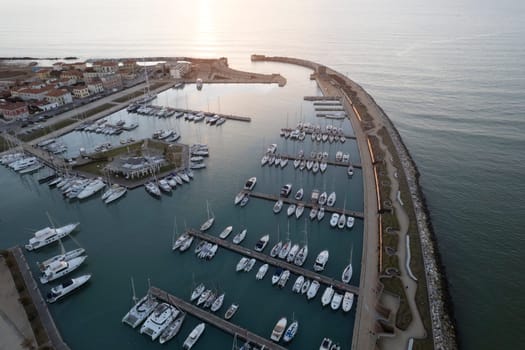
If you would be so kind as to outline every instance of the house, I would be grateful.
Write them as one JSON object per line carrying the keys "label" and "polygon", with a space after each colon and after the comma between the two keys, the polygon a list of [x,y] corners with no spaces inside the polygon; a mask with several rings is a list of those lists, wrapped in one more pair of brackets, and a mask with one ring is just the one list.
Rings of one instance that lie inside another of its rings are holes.
{"label": "house", "polygon": [[25,101],[34,100],[41,101],[39,100],[44,100],[47,94],[50,90],[55,89],[52,87],[46,86],[42,88],[28,88],[12,89],[10,94],[14,97],[18,97],[24,100]]}
{"label": "house", "polygon": [[122,80],[133,80],[137,78],[137,73],[134,71],[136,70],[128,69],[121,69],[120,68],[119,73],[121,76]]}
{"label": "house", "polygon": [[56,89],[49,91],[46,95],[46,100],[49,102],[54,102],[58,103],[59,106],[73,102],[72,96],[70,92],[64,89]]}
{"label": "house", "polygon": [[51,76],[51,69],[46,68],[42,68],[36,73],[40,80],[46,80],[50,78]]}
{"label": "house", "polygon": [[74,87],[73,88],[72,90],[73,96],[80,99],[80,98],[84,98],[89,97],[90,94],[88,86],[81,84],[83,85],[78,85]]}
{"label": "house", "polygon": [[83,72],[79,70],[74,69],[72,70],[63,71],[60,77],[63,79],[74,79],[77,83],[81,81],[83,81]]}
{"label": "house", "polygon": [[183,77],[189,72],[191,68],[191,63],[189,62],[183,61],[179,61],[174,64],[175,65],[170,65],[169,70],[170,70],[170,74],[172,78],[179,79]]}
{"label": "house", "polygon": [[137,61],[132,59],[126,59],[121,62],[122,65],[121,68],[127,70],[133,71],[138,70],[138,68]]}
{"label": "house", "polygon": [[122,80],[120,74],[111,74],[113,75],[109,75],[100,77],[100,79],[104,88],[104,90],[109,91],[113,89],[120,89],[123,87]]}
{"label": "house", "polygon": [[96,72],[101,73],[108,74],[112,74],[116,73],[119,69],[118,62],[114,61],[97,61],[95,62],[94,62],[92,67]]}
{"label": "house", "polygon": [[59,107],[58,103],[56,102],[51,102],[44,100],[40,101],[37,101],[30,104],[32,105],[30,106],[38,108],[41,111],[47,111],[52,110]]}
{"label": "house", "polygon": [[92,80],[91,82],[87,83],[87,86],[90,94],[96,94],[100,93],[104,91],[104,88],[101,81],[97,78],[96,80]]}
{"label": "house", "polygon": [[7,120],[13,120],[19,118],[28,117],[29,113],[27,104],[23,102],[16,102],[12,103],[6,102],[8,103],[0,103],[0,114]]}

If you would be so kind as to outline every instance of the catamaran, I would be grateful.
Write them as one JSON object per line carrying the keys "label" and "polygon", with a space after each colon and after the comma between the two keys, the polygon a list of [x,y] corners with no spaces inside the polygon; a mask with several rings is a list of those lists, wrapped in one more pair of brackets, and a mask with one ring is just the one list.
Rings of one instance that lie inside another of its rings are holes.
{"label": "catamaran", "polygon": [[145,333],[150,336],[154,342],[161,334],[178,315],[179,311],[172,306],[166,303],[162,303],[157,306],[153,312],[146,320],[142,326],[140,330],[141,334]]}

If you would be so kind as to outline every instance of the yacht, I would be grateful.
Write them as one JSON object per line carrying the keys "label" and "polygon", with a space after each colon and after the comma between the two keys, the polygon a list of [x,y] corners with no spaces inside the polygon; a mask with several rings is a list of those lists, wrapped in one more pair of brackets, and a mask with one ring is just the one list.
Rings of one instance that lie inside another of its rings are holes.
{"label": "yacht", "polygon": [[283,205],[283,201],[282,199],[278,199],[280,200],[276,201],[273,207],[273,211],[275,214],[279,213],[282,209]]}
{"label": "yacht", "polygon": [[292,203],[292,204],[289,205],[287,209],[287,215],[290,216],[295,213],[296,209],[296,205]]}
{"label": "yacht", "polygon": [[245,195],[245,192],[243,191],[241,191],[235,196],[234,201],[234,205],[238,205],[241,202]]}
{"label": "yacht", "polygon": [[306,163],[306,168],[308,171],[312,170],[314,162],[313,160],[308,160]]}
{"label": "yacht", "polygon": [[311,283],[310,280],[306,279],[305,280],[302,286],[300,292],[302,293],[300,294],[305,294],[309,290],[310,284]]}
{"label": "yacht", "polygon": [[233,228],[232,226],[228,226],[220,233],[219,237],[222,239],[226,239],[229,235],[232,232]]}
{"label": "yacht", "polygon": [[282,246],[282,247],[279,253],[278,252],[278,257],[281,259],[286,259],[290,251],[292,244],[290,240],[288,239]]}
{"label": "yacht", "polygon": [[324,207],[320,207],[317,214],[317,220],[320,221],[324,218],[325,213],[325,209]]}
{"label": "yacht", "polygon": [[334,292],[333,299],[332,297],[331,303],[331,307],[334,311],[338,309],[339,309],[343,299],[343,295],[342,293]]}
{"label": "yacht", "polygon": [[23,158],[12,163],[8,165],[11,169],[18,172],[19,171],[37,163],[37,158],[35,157],[26,157],[28,158]]}
{"label": "yacht", "polygon": [[247,229],[244,229],[239,233],[234,236],[233,241],[234,244],[240,244],[245,238],[247,233]]}
{"label": "yacht", "polygon": [[104,203],[107,204],[111,203],[115,201],[124,196],[127,192],[127,188],[123,186],[119,186],[119,188],[114,190],[105,200]]}
{"label": "yacht", "polygon": [[319,163],[319,169],[323,174],[326,171],[327,167],[327,162],[324,160]]}
{"label": "yacht", "polygon": [[244,270],[249,261],[250,260],[246,257],[242,257],[239,261],[237,265],[236,266],[236,271],[238,272]]}
{"label": "yacht", "polygon": [[339,221],[339,214],[337,213],[333,213],[331,218],[330,219],[330,226],[335,227],[336,227]]}
{"label": "yacht", "polygon": [[299,251],[296,256],[294,260],[294,264],[298,266],[302,266],[304,263],[308,255],[308,246],[306,243]]}
{"label": "yacht", "polygon": [[222,307],[225,295],[225,293],[223,293],[218,297],[216,298],[210,308],[211,311],[214,312],[218,311],[218,310]]}
{"label": "yacht", "polygon": [[66,275],[71,272],[78,268],[85,260],[88,256],[79,256],[67,261],[55,261],[50,264],[43,272],[40,278],[40,283],[44,284]]}
{"label": "yacht", "polygon": [[261,265],[256,275],[256,279],[258,280],[262,280],[265,276],[268,270],[269,266],[268,264],[265,264]]}
{"label": "yacht", "polygon": [[332,342],[332,340],[328,338],[325,337],[322,342],[320,346],[319,350],[331,350]]}
{"label": "yacht", "polygon": [[331,301],[335,292],[332,286],[328,286],[323,293],[321,301],[322,305],[325,306],[331,303]]}
{"label": "yacht", "polygon": [[47,245],[60,239],[64,237],[69,234],[79,226],[79,222],[70,224],[57,228],[53,228],[47,227],[43,229],[39,230],[34,233],[34,237],[30,238],[29,243],[24,246],[29,251],[35,250]]}
{"label": "yacht", "polygon": [[320,286],[320,283],[316,280],[312,280],[309,287],[307,291],[307,299],[309,300],[315,298],[315,296],[316,296]]}
{"label": "yacht", "polygon": [[305,204],[299,203],[296,208],[295,215],[298,220],[302,215],[304,211],[304,205]]}
{"label": "yacht", "polygon": [[272,341],[279,342],[286,328],[287,323],[287,319],[283,316],[276,324],[272,332],[271,337],[270,337]]}
{"label": "yacht", "polygon": [[37,263],[37,265],[41,271],[42,272],[44,272],[52,263],[60,261],[68,261],[80,256],[85,252],[85,248],[78,248],[52,257],[40,263]]}
{"label": "yacht", "polygon": [[289,158],[281,158],[281,160],[280,164],[281,168],[287,167],[285,166],[287,165],[289,160],[287,159]]}
{"label": "yacht", "polygon": [[346,224],[346,218],[345,214],[341,214],[339,217],[337,224],[338,228],[341,229],[345,228]]}
{"label": "yacht", "polygon": [[161,179],[160,181],[159,179],[158,185],[161,190],[166,193],[171,193],[172,191],[172,187],[171,187],[166,179]]}
{"label": "yacht", "polygon": [[185,318],[186,314],[186,313],[182,312],[175,320],[171,322],[167,328],[163,331],[159,339],[160,344],[164,344],[166,342],[170,340],[177,335],[180,330]]}
{"label": "yacht", "polygon": [[292,189],[292,185],[290,184],[286,184],[281,188],[280,195],[284,197],[288,197]]}
{"label": "yacht", "polygon": [[156,198],[160,198],[161,194],[160,190],[156,183],[152,181],[145,183],[145,185],[144,185],[147,192],[151,195]]}
{"label": "yacht", "polygon": [[262,236],[256,244],[254,249],[259,252],[263,251],[267,244],[268,244],[269,238],[269,234]]}
{"label": "yacht", "polygon": [[345,283],[349,283],[351,279],[352,275],[352,265],[350,262],[345,268],[342,274],[342,281]]}
{"label": "yacht", "polygon": [[300,275],[301,276],[298,276],[292,288],[292,291],[296,293],[300,293],[302,287],[304,283],[304,276]]}
{"label": "yacht", "polygon": [[335,205],[336,199],[336,194],[337,193],[333,192],[328,196],[327,200],[327,204],[329,207],[333,207]]}
{"label": "yacht", "polygon": [[322,250],[318,255],[314,264],[314,270],[317,272],[323,271],[328,260],[329,256],[329,251],[327,250]]}
{"label": "yacht", "polygon": [[286,258],[287,262],[293,262],[300,248],[299,244],[294,244],[291,248]]}
{"label": "yacht", "polygon": [[354,294],[350,292],[345,292],[343,299],[342,305],[342,309],[344,312],[348,312],[351,310],[354,298]]}
{"label": "yacht", "polygon": [[282,248],[284,242],[280,241],[279,242],[275,244],[272,248],[270,252],[270,256],[272,257],[276,257],[280,252]]}
{"label": "yacht", "polygon": [[105,183],[100,179],[96,179],[91,182],[78,194],[77,198],[80,199],[84,199],[89,197],[93,195],[105,187]]}
{"label": "yacht", "polygon": [[257,259],[253,258],[249,260],[244,268],[245,273],[246,272],[250,272],[253,268],[256,262],[256,260]]}
{"label": "yacht", "polygon": [[247,192],[242,200],[241,199],[240,206],[242,207],[246,206],[250,198],[249,192],[248,194]]}
{"label": "yacht", "polygon": [[295,199],[298,201],[302,200],[303,196],[304,196],[304,192],[303,188],[301,188],[296,192],[295,197]]}
{"label": "yacht", "polygon": [[269,158],[268,154],[264,154],[262,158],[261,159],[261,166],[263,166],[268,163],[269,159]]}
{"label": "yacht", "polygon": [[195,301],[197,299],[201,296],[205,289],[206,288],[204,284],[202,283],[200,283],[192,292],[190,299],[191,302]]}
{"label": "yacht", "polygon": [[251,191],[252,191],[256,184],[257,179],[255,178],[257,177],[252,177],[248,179],[244,186],[244,190]]}
{"label": "yacht", "polygon": [[275,270],[274,274],[272,276],[272,285],[276,285],[279,280],[283,272],[283,269],[279,267],[278,266]]}
{"label": "yacht", "polygon": [[47,302],[52,303],[72,292],[83,285],[91,278],[91,274],[86,274],[76,278],[72,278],[57,286],[53,287],[47,295]]}
{"label": "yacht", "polygon": [[355,218],[352,216],[348,216],[346,224],[347,228],[351,229],[354,225],[355,221]]}
{"label": "yacht", "polygon": [[231,304],[229,308],[227,310],[224,316],[225,319],[227,320],[231,319],[236,312],[238,310],[239,306],[238,304]]}
{"label": "yacht", "polygon": [[326,204],[327,200],[328,197],[327,192],[323,192],[323,194],[322,192],[318,199],[318,203],[319,205],[324,206]]}
{"label": "yacht", "polygon": [[186,251],[191,245],[195,237],[191,236],[182,242],[182,243],[179,248],[179,251],[182,252]]}
{"label": "yacht", "polygon": [[146,320],[142,326],[140,330],[141,334],[145,333],[150,336],[154,342],[169,325],[178,314],[180,312],[172,306],[166,303],[162,303],[157,306],[153,312]]}
{"label": "yacht", "polygon": [[191,349],[193,346],[198,340],[204,331],[205,329],[205,323],[201,323],[198,325],[193,329],[185,340],[183,344],[183,349]]}
{"label": "yacht", "polygon": [[297,332],[299,324],[298,321],[295,321],[290,324],[290,325],[286,330],[283,337],[284,342],[290,342],[295,336]]}
{"label": "yacht", "polygon": [[32,165],[28,166],[23,169],[19,171],[19,174],[28,174],[36,171],[40,169],[44,166],[43,164],[37,161]]}
{"label": "yacht", "polygon": [[312,172],[315,174],[316,173],[320,170],[320,163],[317,161],[316,160],[313,164],[312,168]]}
{"label": "yacht", "polygon": [[288,270],[284,270],[286,271],[283,271],[279,278],[279,279],[278,283],[277,283],[279,287],[283,288],[286,284],[290,276],[290,271]]}
{"label": "yacht", "polygon": [[301,159],[300,158],[296,158],[295,160],[294,158],[293,165],[296,170],[299,166],[301,162]]}
{"label": "yacht", "polygon": [[337,162],[341,162],[343,157],[343,153],[342,151],[338,151],[336,152],[335,161]]}

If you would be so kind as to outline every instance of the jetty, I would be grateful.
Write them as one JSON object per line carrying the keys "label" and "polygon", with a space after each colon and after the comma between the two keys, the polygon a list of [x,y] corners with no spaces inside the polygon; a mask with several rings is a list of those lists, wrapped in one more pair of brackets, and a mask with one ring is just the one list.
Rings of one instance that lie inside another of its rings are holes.
{"label": "jetty", "polygon": [[218,237],[210,235],[194,229],[189,229],[185,233],[218,245],[224,248],[255,259],[273,266],[279,267],[283,269],[288,270],[292,273],[303,276],[312,280],[316,280],[320,283],[327,285],[331,285],[335,288],[346,292],[347,291],[357,295],[359,294],[359,288],[355,286],[347,284],[335,279],[315,272],[279,259],[274,258],[261,252],[257,252],[242,246],[234,244],[229,241],[221,239]]}
{"label": "jetty", "polygon": [[276,350],[287,350],[278,344],[247,330],[220,317],[181,299],[159,288],[151,286],[149,290],[149,294],[164,302],[168,303],[175,306],[181,310],[198,318],[205,322],[214,326],[232,335],[249,342],[253,345],[258,345],[265,349]]}
{"label": "jetty", "polygon": [[[344,167],[347,167],[351,165],[355,168],[362,168],[361,164],[354,163],[348,162],[342,162],[326,160],[326,163],[329,165]],[[302,157],[302,158],[297,156],[285,154],[279,154],[281,158],[285,158],[291,160],[298,160],[296,159],[308,161],[310,160],[312,161],[316,161],[316,159],[312,158]]]}
{"label": "jetty", "polygon": [[[303,201],[297,201],[297,200],[277,195],[263,193],[257,192],[243,191],[251,197],[263,199],[275,202],[280,199],[283,200],[283,203],[290,204],[297,204],[295,205],[302,204],[306,208],[310,208],[317,207],[318,205],[311,203]],[[324,206],[325,212],[332,213],[344,214],[347,216],[351,216],[362,219],[365,217],[363,212],[326,206]]]}

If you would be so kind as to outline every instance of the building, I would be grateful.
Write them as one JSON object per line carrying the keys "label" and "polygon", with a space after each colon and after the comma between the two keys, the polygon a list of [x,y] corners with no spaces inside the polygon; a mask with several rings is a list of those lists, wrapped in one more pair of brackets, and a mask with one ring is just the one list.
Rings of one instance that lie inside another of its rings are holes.
{"label": "building", "polygon": [[191,69],[191,63],[189,62],[183,61],[179,61],[172,65],[170,67],[170,73],[171,77],[175,79],[179,79],[185,76]]}
{"label": "building", "polygon": [[18,97],[24,100],[24,101],[35,100],[39,101],[44,100],[48,92],[55,88],[46,86],[47,87],[39,88],[30,88],[12,89],[10,94],[14,97]]}
{"label": "building", "polygon": [[72,92],[73,96],[80,99],[80,98],[84,98],[89,97],[90,94],[89,89],[86,85],[78,85],[74,87],[73,86]]}
{"label": "building", "polygon": [[119,69],[118,62],[114,61],[98,61],[94,62],[92,67],[96,72],[106,74],[112,74],[117,73]]}
{"label": "building", "polygon": [[29,113],[28,108],[26,103],[22,102],[16,102],[14,103],[0,103],[0,115],[2,115],[4,119],[8,120],[12,120],[25,117],[28,117]]}
{"label": "building", "polygon": [[96,80],[92,80],[91,82],[87,83],[87,86],[90,94],[96,94],[100,93],[104,91],[104,88],[101,81],[97,78]]}
{"label": "building", "polygon": [[122,80],[120,74],[111,74],[113,75],[108,75],[100,77],[100,79],[104,88],[104,90],[109,91],[115,89],[120,89],[123,87]]}
{"label": "building", "polygon": [[73,79],[77,82],[76,83],[83,81],[83,72],[79,70],[73,69],[74,70],[63,71],[60,77],[62,78],[60,79]]}
{"label": "building", "polygon": [[41,69],[36,73],[40,80],[46,80],[50,78],[51,76],[51,69],[46,68],[42,68],[44,69]]}
{"label": "building", "polygon": [[51,102],[44,100],[40,101],[38,101],[31,103],[31,106],[38,108],[41,111],[45,112],[59,107],[58,103],[54,102]]}
{"label": "building", "polygon": [[46,100],[49,102],[55,102],[60,106],[73,102],[72,96],[70,92],[64,89],[56,89],[49,91],[46,95]]}

